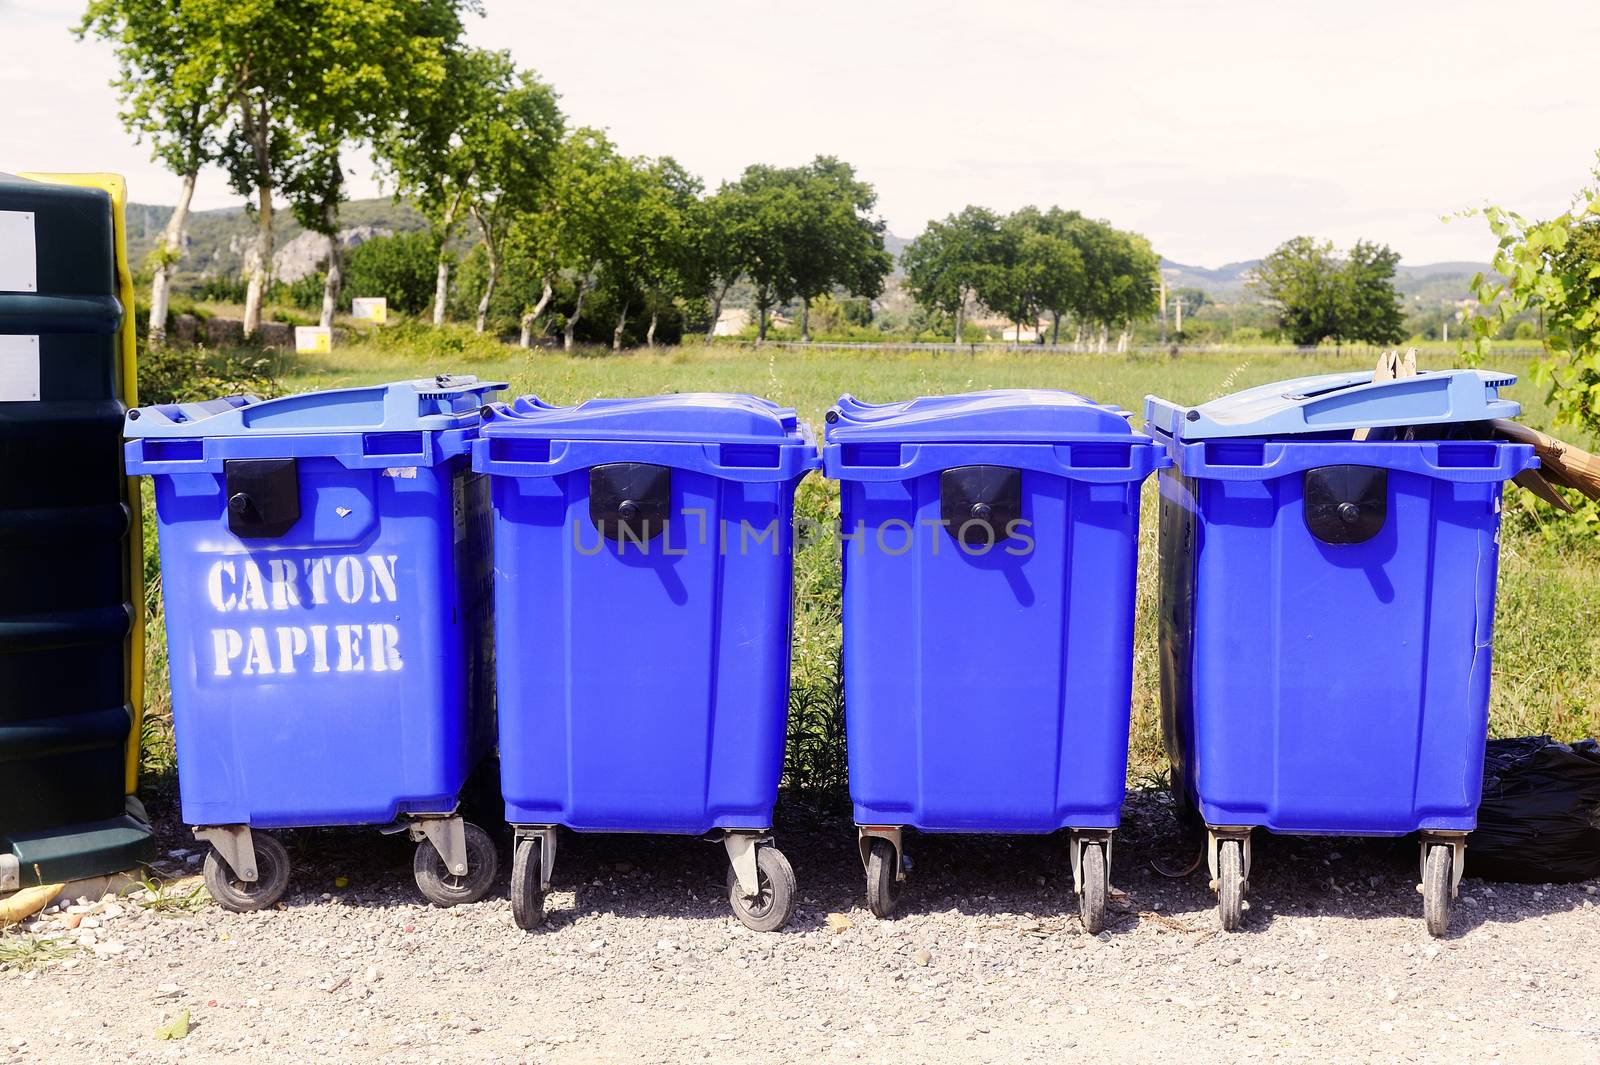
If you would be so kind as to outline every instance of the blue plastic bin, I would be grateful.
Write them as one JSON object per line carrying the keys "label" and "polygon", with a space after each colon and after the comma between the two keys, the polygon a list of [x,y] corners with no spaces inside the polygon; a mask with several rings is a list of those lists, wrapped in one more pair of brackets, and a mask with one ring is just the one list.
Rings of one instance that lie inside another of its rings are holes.
{"label": "blue plastic bin", "polygon": [[501,769],[506,815],[518,832],[512,891],[515,916],[524,929],[540,923],[554,855],[556,825],[580,831],[723,835],[730,852],[729,891],[734,910],[751,928],[779,928],[793,909],[793,875],[779,851],[763,844],[771,824],[784,750],[790,660],[793,495],[798,481],[818,465],[813,438],[791,410],[745,395],[687,394],[635,399],[599,399],[559,408],[531,396],[491,408],[473,450],[473,469],[490,475],[495,518]]}
{"label": "blue plastic bin", "polygon": [[1087,924],[1102,923],[1111,830],[1117,826],[1125,790],[1140,484],[1166,457],[1151,439],[1130,429],[1128,413],[1066,392],[1010,389],[871,406],[846,395],[828,412],[823,470],[841,483],[844,673],[850,784],[873,912],[884,916],[895,906],[903,876],[902,828],[933,832],[1042,833],[1074,829],[1073,857]]}
{"label": "blue plastic bin", "polygon": [[127,469],[154,478],[183,818],[213,847],[205,868],[214,896],[233,909],[270,906],[287,885],[288,865],[282,846],[257,830],[306,826],[379,825],[408,829],[419,842],[416,865],[419,887],[441,906],[480,897],[494,881],[493,841],[455,814],[462,786],[494,743],[492,625],[487,481],[471,472],[468,454],[483,402],[506,385],[462,376],[262,399],[241,397],[132,409],[125,422]]}
{"label": "blue plastic bin", "polygon": [[1309,377],[1266,385],[1190,408],[1149,397],[1148,426],[1175,462],[1160,478],[1160,634],[1164,731],[1179,806],[1205,822],[1224,927],[1236,927],[1249,870],[1249,830],[1390,837],[1422,831],[1425,868],[1435,846],[1452,894],[1465,833],[1476,825],[1486,733],[1502,482],[1537,464],[1530,447],[1493,439],[1488,421],[1516,416],[1520,407],[1497,393],[1516,379],[1503,373],[1454,370],[1377,383],[1370,372]]}

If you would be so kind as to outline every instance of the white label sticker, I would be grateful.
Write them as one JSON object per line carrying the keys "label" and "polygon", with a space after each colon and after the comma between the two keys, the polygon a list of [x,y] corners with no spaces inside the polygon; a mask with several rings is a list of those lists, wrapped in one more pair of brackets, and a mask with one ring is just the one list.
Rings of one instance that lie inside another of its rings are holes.
{"label": "white label sticker", "polygon": [[32,402],[40,400],[40,374],[39,335],[0,335],[0,402]]}
{"label": "white label sticker", "polygon": [[417,468],[414,466],[406,466],[404,467],[388,467],[383,470],[383,476],[395,479],[416,479],[417,475]]}
{"label": "white label sticker", "polygon": [[35,235],[35,221],[33,212],[0,211],[0,291],[13,292],[37,292],[37,259]]}

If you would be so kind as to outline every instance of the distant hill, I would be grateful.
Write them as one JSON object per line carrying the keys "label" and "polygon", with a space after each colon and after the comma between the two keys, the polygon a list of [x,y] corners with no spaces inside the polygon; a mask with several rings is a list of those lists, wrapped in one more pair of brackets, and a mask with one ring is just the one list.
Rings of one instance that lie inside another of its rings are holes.
{"label": "distant hill", "polygon": [[[232,277],[242,270],[245,252],[255,237],[255,217],[240,207],[193,212],[187,223],[187,246],[178,271],[180,283],[203,276]],[[426,220],[412,205],[385,197],[350,201],[341,209],[341,231],[366,236],[415,230],[426,227]],[[173,210],[172,206],[129,204],[126,213],[130,262],[139,267],[156,245]],[[275,246],[282,254],[274,257],[282,273],[304,272],[307,255],[316,239],[309,237],[296,248],[290,246],[305,232],[288,210],[279,210],[275,217]]]}
{"label": "distant hill", "polygon": [[[1423,300],[1466,298],[1471,280],[1476,273],[1489,271],[1488,264],[1465,261],[1452,261],[1417,265],[1402,264],[1396,268],[1396,288],[1403,297],[1420,296]],[[1216,302],[1252,301],[1256,298],[1247,288],[1248,277],[1262,261],[1257,259],[1231,263],[1215,268],[1191,266],[1162,258],[1160,265],[1170,287],[1191,287],[1200,289]]]}

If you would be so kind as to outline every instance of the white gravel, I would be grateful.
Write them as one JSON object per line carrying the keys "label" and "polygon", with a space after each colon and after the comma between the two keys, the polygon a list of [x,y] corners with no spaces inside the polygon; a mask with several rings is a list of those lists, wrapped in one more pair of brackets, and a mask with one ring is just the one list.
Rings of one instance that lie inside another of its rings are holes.
{"label": "white gravel", "polygon": [[[947,1061],[980,1062],[1479,1061],[1600,1062],[1600,901],[1595,884],[1539,887],[1466,881],[1450,937],[1432,941],[1422,926],[1413,841],[1266,840],[1259,843],[1245,931],[1218,933],[1202,871],[1175,882],[1152,872],[1151,862],[1185,865],[1172,822],[1155,796],[1133,800],[1115,853],[1116,919],[1099,938],[1080,931],[1063,840],[967,837],[913,839],[916,868],[895,920],[871,918],[849,821],[786,809],[778,835],[800,878],[801,908],[786,933],[762,935],[740,927],[726,906],[722,847],[697,841],[616,836],[563,838],[547,928],[527,935],[514,927],[503,890],[476,905],[447,911],[424,906],[409,879],[409,847],[371,832],[313,832],[292,839],[293,887],[281,909],[259,914],[151,912],[133,898],[43,915],[31,933],[78,945],[71,958],[31,971],[0,971],[0,1062],[197,1062],[230,1059],[413,1062]],[[183,1040],[158,1040],[157,1031],[187,1010],[192,1024]]]}

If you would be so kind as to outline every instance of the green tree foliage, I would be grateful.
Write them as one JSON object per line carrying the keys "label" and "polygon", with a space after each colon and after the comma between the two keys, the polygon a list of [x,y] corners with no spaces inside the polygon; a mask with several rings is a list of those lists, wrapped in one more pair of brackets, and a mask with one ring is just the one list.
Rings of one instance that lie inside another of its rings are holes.
{"label": "green tree foliage", "polygon": [[[471,211],[487,180],[485,172],[508,136],[508,126],[521,127],[523,120],[508,120],[503,106],[507,96],[522,87],[535,97],[539,92],[520,77],[508,52],[456,47],[445,54],[445,78],[432,90],[414,95],[404,116],[379,136],[376,147],[379,160],[402,194],[411,197],[430,222],[437,249],[433,319],[436,326],[443,324],[449,293],[450,272],[455,254],[451,240],[460,221]],[[530,121],[537,128],[541,120],[537,116]]]}
{"label": "green tree foliage", "polygon": [[[1547,220],[1537,221],[1498,206],[1485,207],[1482,213],[1498,242],[1491,264],[1495,276],[1477,275],[1473,287],[1480,305],[1469,322],[1470,334],[1464,350],[1475,360],[1481,359],[1512,321],[1525,312],[1534,312],[1546,354],[1536,368],[1534,379],[1546,385],[1555,425],[1577,431],[1590,447],[1600,434],[1600,185],[1581,189],[1566,212]],[[1586,536],[1600,529],[1600,506],[1574,494],[1568,498],[1577,509],[1573,519]],[[1593,175],[1600,182],[1600,167]]]}
{"label": "green tree foliage", "polygon": [[79,39],[91,34],[110,42],[119,68],[112,84],[121,101],[120,119],[137,140],[150,142],[153,157],[182,179],[177,205],[151,258],[152,273],[148,335],[152,345],[160,346],[165,336],[171,274],[182,252],[185,225],[200,169],[217,157],[219,130],[232,103],[232,90],[203,44],[211,28],[182,5],[165,0],[92,0],[75,32]]}
{"label": "green tree foliage", "polygon": [[[347,259],[345,292],[365,297],[384,297],[391,308],[405,314],[418,315],[428,310],[433,300],[437,258],[437,251],[433,237],[429,232],[417,231],[369,240],[352,249]],[[349,307],[349,297],[342,297],[342,306]]]}
{"label": "green tree foliage", "polygon": [[929,224],[922,234],[908,243],[900,256],[908,287],[919,305],[932,312],[952,318],[955,343],[962,343],[963,321],[967,307],[976,299],[984,272],[995,259],[1000,235],[1000,218],[994,211],[969,205],[961,211]]}
{"label": "green tree foliage", "polygon": [[1300,235],[1285,242],[1263,260],[1251,284],[1277,310],[1280,324],[1296,345],[1313,346],[1328,338],[1338,342],[1354,340],[1377,344],[1395,343],[1404,338],[1403,319],[1393,278],[1399,255],[1386,246],[1358,240],[1347,258],[1340,258],[1331,242]]}

